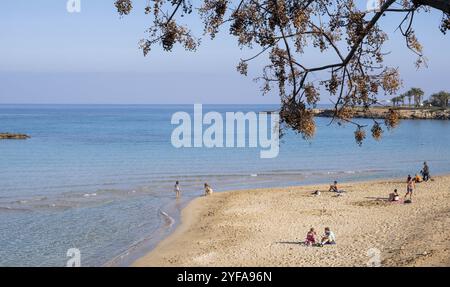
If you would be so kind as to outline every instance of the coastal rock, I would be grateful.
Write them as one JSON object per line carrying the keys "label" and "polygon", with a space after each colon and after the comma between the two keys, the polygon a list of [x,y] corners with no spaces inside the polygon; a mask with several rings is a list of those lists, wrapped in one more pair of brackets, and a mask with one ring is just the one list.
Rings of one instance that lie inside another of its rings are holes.
{"label": "coastal rock", "polygon": [[[441,120],[450,120],[450,109],[434,108],[404,108],[382,107],[373,107],[366,110],[362,108],[355,108],[354,113],[355,111],[354,118],[371,118],[384,119],[388,115],[389,109],[395,109],[399,113],[400,119],[418,119]],[[334,117],[334,109],[313,109],[313,113],[314,113],[316,117]]]}
{"label": "coastal rock", "polygon": [[0,133],[0,140],[3,139],[27,139],[31,137],[25,134],[21,134],[5,133]]}

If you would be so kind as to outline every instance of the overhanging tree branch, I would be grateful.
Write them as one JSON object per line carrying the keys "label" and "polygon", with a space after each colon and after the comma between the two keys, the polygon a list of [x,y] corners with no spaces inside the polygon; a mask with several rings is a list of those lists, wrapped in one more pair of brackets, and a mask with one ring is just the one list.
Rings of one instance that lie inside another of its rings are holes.
{"label": "overhanging tree branch", "polygon": [[[391,95],[395,94],[401,86],[398,69],[385,65],[383,46],[388,37],[378,23],[386,13],[405,14],[404,20],[400,21],[399,29],[405,38],[406,46],[419,57],[416,63],[418,67],[425,63],[421,45],[413,31],[413,14],[428,11],[420,7],[425,6],[442,11],[444,15],[440,29],[444,33],[450,29],[450,0],[408,0],[404,1],[384,0],[379,10],[374,13],[359,10],[355,5],[355,0],[315,0],[299,1],[277,0],[201,0],[194,2],[200,6],[192,8],[193,0],[148,0],[149,5],[145,13],[153,16],[153,25],[148,29],[149,35],[140,42],[145,55],[158,43],[167,51],[171,51],[175,44],[181,44],[186,50],[195,51],[200,41],[193,36],[187,25],[179,24],[185,16],[196,10],[205,25],[204,32],[212,38],[224,27],[236,38],[241,48],[257,48],[258,52],[250,58],[241,60],[238,66],[238,71],[247,76],[248,62],[267,54],[269,62],[263,69],[262,76],[256,78],[261,81],[263,94],[271,93],[274,88],[281,100],[280,118],[283,125],[300,133],[307,139],[314,135],[315,127],[312,109],[326,91],[329,95],[330,100],[335,106],[335,114],[333,120],[356,124],[358,139],[364,138],[364,127],[352,120],[353,114],[352,109],[356,107],[367,108],[377,102],[380,94]],[[312,50],[325,54],[332,53],[333,60],[313,65],[307,61],[309,57],[306,53]],[[120,15],[128,15],[132,8],[132,0],[116,0],[116,6]],[[396,114],[393,110],[388,116],[385,124],[389,129],[397,124]],[[380,135],[380,123],[374,120],[373,136]]]}

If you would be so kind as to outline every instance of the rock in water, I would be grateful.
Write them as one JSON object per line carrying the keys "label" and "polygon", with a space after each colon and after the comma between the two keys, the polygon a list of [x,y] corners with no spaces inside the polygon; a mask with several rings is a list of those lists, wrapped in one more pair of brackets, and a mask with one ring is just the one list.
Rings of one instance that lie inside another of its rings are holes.
{"label": "rock in water", "polygon": [[20,134],[4,133],[0,133],[0,139],[27,139],[31,137],[25,134]]}

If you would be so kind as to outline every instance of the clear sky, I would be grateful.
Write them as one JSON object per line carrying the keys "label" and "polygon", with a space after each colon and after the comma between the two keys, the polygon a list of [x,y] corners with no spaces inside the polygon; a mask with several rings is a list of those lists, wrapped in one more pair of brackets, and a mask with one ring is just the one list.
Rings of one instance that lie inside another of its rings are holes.
{"label": "clear sky", "polygon": [[[67,13],[65,0],[30,1],[26,0],[3,0],[0,22],[0,103],[48,103],[123,104],[183,103],[278,103],[279,99],[276,93],[263,97],[259,91],[259,86],[251,79],[259,74],[264,58],[250,67],[250,75],[246,79],[235,71],[240,58],[254,54],[238,49],[236,39],[222,32],[214,42],[204,38],[198,51],[194,53],[176,49],[170,54],[156,49],[145,59],[138,47],[138,41],[145,36],[144,30],[150,25],[150,18],[143,13],[144,0],[134,1],[136,8],[132,14],[123,18],[119,17],[114,6],[114,0],[81,0],[81,13]],[[399,32],[394,32],[400,20],[398,15],[384,17],[383,24],[391,39],[385,49],[392,53],[386,58],[390,65],[399,67],[404,83],[404,89],[414,86],[423,88],[427,95],[440,90],[450,90],[450,35],[444,36],[438,29],[441,13],[434,12],[416,17],[416,27],[417,35],[424,45],[429,67],[418,71],[414,67],[415,56],[405,48],[404,39]],[[199,35],[202,30],[200,22],[187,19]],[[324,95],[322,103],[330,103]],[[308,61],[315,62],[314,57]]]}

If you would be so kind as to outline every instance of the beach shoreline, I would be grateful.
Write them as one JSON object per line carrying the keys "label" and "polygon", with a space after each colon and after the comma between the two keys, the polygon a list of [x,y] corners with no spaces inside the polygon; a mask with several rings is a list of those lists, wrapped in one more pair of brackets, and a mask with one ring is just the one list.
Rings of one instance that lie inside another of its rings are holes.
{"label": "beach shoreline", "polygon": [[[340,187],[347,191],[343,196],[337,197],[332,193],[326,192],[328,185],[321,184],[315,185],[228,191],[217,193],[209,197],[200,197],[193,200],[182,210],[180,223],[173,233],[158,243],[154,249],[134,262],[131,266],[366,266],[379,256],[381,266],[450,266],[450,175],[435,176],[434,181],[418,184],[413,204],[386,203],[383,199],[396,187],[402,197],[406,187],[402,179],[388,179],[343,183]],[[335,230],[338,245],[321,248],[303,246],[299,243],[303,241],[310,227],[315,227],[320,235],[326,225]],[[315,197],[310,194],[315,190],[321,190],[323,195]]]}

